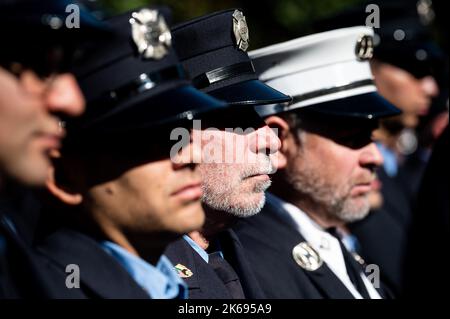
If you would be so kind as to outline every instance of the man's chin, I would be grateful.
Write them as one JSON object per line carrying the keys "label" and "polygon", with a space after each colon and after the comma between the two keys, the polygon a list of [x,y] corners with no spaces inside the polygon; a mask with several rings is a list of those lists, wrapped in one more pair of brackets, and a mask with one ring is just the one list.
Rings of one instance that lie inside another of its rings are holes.
{"label": "man's chin", "polygon": [[205,221],[205,215],[202,207],[200,202],[196,202],[189,205],[180,210],[178,215],[179,221],[179,232],[183,234],[192,231],[200,229],[203,225]]}
{"label": "man's chin", "polygon": [[18,165],[13,169],[11,171],[11,177],[21,183],[27,186],[34,187],[40,187],[44,186],[48,176],[48,171],[51,166],[49,161],[41,159],[38,159],[34,162],[23,163],[23,165]]}
{"label": "man's chin", "polygon": [[265,192],[260,192],[254,193],[249,194],[242,199],[236,202],[240,204],[232,208],[231,213],[236,216],[242,218],[247,218],[255,215],[260,212],[263,207],[265,203]]}
{"label": "man's chin", "polygon": [[346,223],[350,223],[355,222],[362,220],[367,217],[369,213],[369,209],[362,208],[361,210],[356,211],[347,213],[343,215],[341,219]]}

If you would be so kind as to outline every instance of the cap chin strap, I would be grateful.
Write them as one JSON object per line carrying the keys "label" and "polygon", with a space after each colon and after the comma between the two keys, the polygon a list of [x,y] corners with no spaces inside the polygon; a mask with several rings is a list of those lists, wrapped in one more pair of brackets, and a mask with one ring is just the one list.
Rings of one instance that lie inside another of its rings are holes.
{"label": "cap chin strap", "polygon": [[247,62],[243,62],[224,67],[221,67],[207,72],[197,76],[192,80],[195,87],[199,89],[205,88],[213,84],[239,76],[246,74],[255,74],[255,70],[252,62],[251,61]]}
{"label": "cap chin strap", "polygon": [[107,92],[93,103],[98,103],[101,101],[102,105],[117,103],[152,89],[157,86],[163,83],[186,78],[183,68],[179,65],[174,65],[155,72],[149,73],[141,73],[138,78],[122,86]]}

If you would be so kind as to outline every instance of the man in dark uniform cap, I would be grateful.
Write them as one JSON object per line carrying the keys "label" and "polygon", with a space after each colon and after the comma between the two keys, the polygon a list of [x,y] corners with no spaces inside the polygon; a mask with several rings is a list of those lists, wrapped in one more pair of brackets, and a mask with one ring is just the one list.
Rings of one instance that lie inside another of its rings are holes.
{"label": "man in dark uniform cap", "polygon": [[[366,219],[350,226],[352,232],[357,238],[361,247],[361,252],[369,262],[378,264],[381,268],[386,281],[397,291],[401,290],[404,254],[408,228],[411,220],[412,205],[423,168],[429,155],[422,149],[417,149],[418,143],[415,130],[422,117],[428,113],[435,113],[436,102],[441,103],[440,112],[447,101],[435,101],[441,89],[443,95],[448,95],[445,83],[440,89],[438,83],[448,69],[448,62],[446,56],[433,42],[430,31],[430,26],[434,16],[432,4],[429,0],[412,1],[408,0],[385,1],[381,0],[368,2],[350,9],[320,23],[322,29],[365,24],[370,12],[365,12],[368,5],[378,5],[380,25],[375,27],[375,40],[374,59],[371,64],[377,88],[384,97],[403,111],[402,115],[381,121],[380,129],[375,132],[374,136],[383,155],[384,164],[377,172],[379,186],[373,192],[371,196],[373,200],[372,211]],[[380,238],[380,230],[385,235]],[[418,152],[412,155],[416,148]],[[448,116],[442,120],[448,120]]]}
{"label": "man in dark uniform cap", "polygon": [[282,143],[278,161],[280,169],[274,176],[274,183],[267,197],[267,203],[259,215],[246,219],[241,219],[236,227],[236,231],[252,264],[252,269],[267,296],[271,298],[287,298],[376,299],[389,297],[372,268],[363,266],[364,262],[359,256],[351,254],[343,244],[341,228],[346,223],[364,218],[369,210],[368,196],[374,176],[374,169],[382,163],[382,158],[371,138],[371,133],[377,126],[379,118],[399,114],[398,110],[379,95],[373,82],[368,60],[371,56],[373,30],[365,27],[352,27],[316,34],[273,45],[249,53],[262,80],[275,88],[292,95],[293,103],[287,106],[277,105],[258,111],[270,126],[277,128]]}
{"label": "man in dark uniform cap", "polygon": [[[47,293],[37,258],[27,245],[32,236],[32,219],[36,217],[38,204],[28,190],[19,185],[36,186],[43,186],[50,166],[49,152],[59,147],[65,131],[59,125],[59,116],[78,116],[84,111],[84,99],[74,77],[67,72],[70,62],[85,52],[82,48],[87,41],[106,35],[106,28],[86,11],[80,9],[74,1],[44,1],[18,0],[18,1],[0,1],[0,36],[3,41],[0,56],[0,298],[37,297],[45,297]],[[69,14],[65,11],[68,5],[78,8],[77,23],[79,28],[70,29],[64,23]]]}
{"label": "man in dark uniform cap", "polygon": [[[401,108],[403,112],[399,117],[389,119],[397,123],[386,124],[386,129],[393,133],[395,129],[416,127],[420,116],[427,113],[433,99],[440,92],[435,78],[441,74],[441,69],[445,67],[445,55],[433,42],[430,27],[435,15],[430,0],[413,1],[409,0],[399,0],[391,1],[380,0],[368,2],[351,8],[334,16],[317,22],[317,29],[326,30],[341,27],[364,25],[370,23],[379,22],[379,25],[374,25],[375,37],[374,59],[371,63],[378,89],[389,101]],[[377,10],[373,12],[373,7],[377,6]],[[398,73],[402,71],[407,73]]]}
{"label": "man in dark uniform cap", "polygon": [[[172,36],[167,24],[169,11],[164,8],[143,8],[114,17],[108,21],[116,34],[113,39],[97,43],[97,52],[76,69],[76,74],[87,100],[87,111],[81,118],[67,123],[69,135],[60,157],[55,162],[55,178],[48,188],[59,201],[48,207],[46,217],[54,226],[42,229],[38,249],[46,258],[59,286],[56,297],[81,298],[186,298],[184,284],[167,258],[162,254],[167,244],[183,234],[201,227],[204,221],[204,214],[200,204],[201,190],[200,177],[192,156],[196,151],[188,136],[181,150],[172,153],[170,139],[175,129],[184,131],[192,125],[192,120],[201,118],[209,112],[223,109],[226,104],[195,89],[186,78],[172,46]],[[67,278],[67,267],[74,267],[74,277]]]}
{"label": "man in dark uniform cap", "polygon": [[[257,115],[254,110],[254,106],[264,108],[266,104],[290,102],[290,98],[259,81],[246,51],[249,45],[249,31],[242,12],[234,9],[213,13],[184,23],[173,28],[176,49],[195,86],[203,91],[229,102],[238,114],[214,132],[207,130],[202,131],[202,145],[205,151],[211,144],[222,150],[222,143],[226,143],[227,139],[236,141],[231,150],[225,148],[225,153],[209,162],[205,157],[200,165],[204,194],[202,200],[206,215],[206,223],[200,232],[194,232],[168,247],[167,254],[180,270],[180,276],[184,278],[189,287],[191,298],[264,298],[263,294],[244,253],[241,245],[235,234],[229,227],[239,218],[244,218],[258,213],[264,204],[264,192],[270,184],[269,174],[274,171],[273,154],[279,147],[279,140]],[[257,129],[247,133],[238,133],[223,129],[239,127],[243,129],[252,128]],[[250,116],[254,117],[253,122],[245,118]],[[210,144],[209,138],[214,139]]]}

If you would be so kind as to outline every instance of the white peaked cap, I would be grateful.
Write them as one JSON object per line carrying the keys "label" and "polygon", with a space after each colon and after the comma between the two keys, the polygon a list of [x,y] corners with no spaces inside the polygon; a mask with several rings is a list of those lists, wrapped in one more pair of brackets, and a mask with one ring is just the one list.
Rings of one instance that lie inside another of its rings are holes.
{"label": "white peaked cap", "polygon": [[399,110],[384,99],[377,93],[370,67],[369,60],[372,56],[373,48],[373,30],[368,27],[350,27],[316,34],[269,46],[249,53],[255,68],[261,80],[272,87],[294,98],[290,105],[282,104],[276,104],[257,109],[258,113],[262,116],[266,116],[305,107],[309,107],[315,111],[342,116],[358,117],[372,119],[399,114]]}

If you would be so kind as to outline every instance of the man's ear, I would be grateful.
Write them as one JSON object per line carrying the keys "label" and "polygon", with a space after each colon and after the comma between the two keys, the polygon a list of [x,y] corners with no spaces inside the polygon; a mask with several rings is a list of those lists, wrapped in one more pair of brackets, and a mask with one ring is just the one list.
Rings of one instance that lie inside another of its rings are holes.
{"label": "man's ear", "polygon": [[[46,183],[46,187],[49,192],[63,203],[69,205],[75,206],[81,204],[83,198],[81,194],[76,192],[72,192],[65,187],[61,185],[56,181],[55,174],[55,170],[54,166],[51,166],[48,171]],[[57,165],[60,155],[55,153],[50,155],[54,158],[54,164]]]}
{"label": "man's ear", "polygon": [[276,156],[277,169],[282,169],[286,167],[287,161],[287,155],[289,151],[289,147],[290,141],[288,141],[292,138],[288,123],[280,117],[276,116],[271,116],[267,118],[266,117],[265,122],[270,128],[275,129],[281,142],[281,146],[278,152],[273,155]]}

